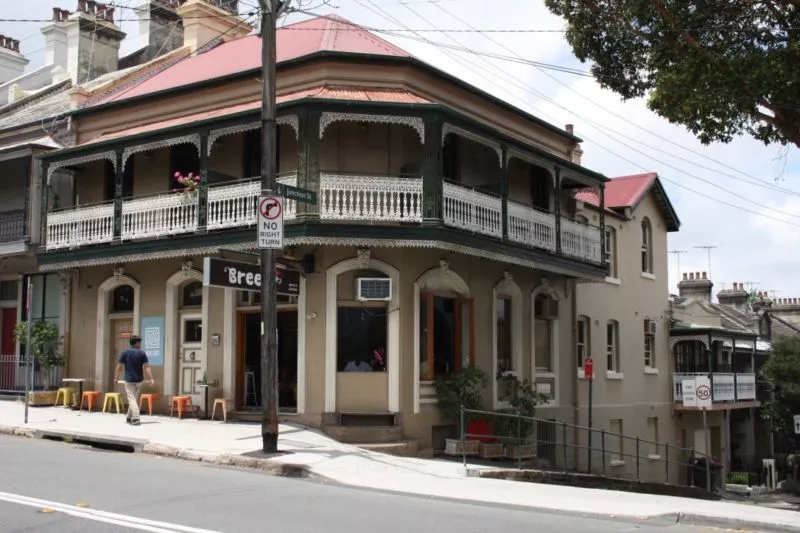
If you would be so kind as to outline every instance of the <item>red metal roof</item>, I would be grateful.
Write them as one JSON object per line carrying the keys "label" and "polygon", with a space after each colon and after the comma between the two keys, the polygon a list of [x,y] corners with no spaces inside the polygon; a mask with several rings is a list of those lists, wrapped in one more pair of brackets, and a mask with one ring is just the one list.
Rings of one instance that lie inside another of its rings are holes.
{"label": "red metal roof", "polygon": [[[308,89],[278,95],[276,99],[278,103],[309,98],[355,101],[365,101],[407,103],[430,103],[430,101],[404,89],[372,88],[333,86],[319,86]],[[258,100],[250,102],[219,108],[212,110],[155,122],[144,125],[103,134],[81,145],[83,146],[165,129],[196,122],[223,117],[246,111],[260,108],[261,102]]]}
{"label": "red metal roof", "polygon": [[[118,101],[260,68],[261,62],[261,39],[254,34],[225,42],[203,53],[189,57],[154,75],[132,88],[118,92],[94,103],[94,105]],[[323,51],[401,57],[412,57],[409,53],[374,35],[368,31],[344,19],[332,16],[311,19],[282,27],[277,30],[276,58],[279,63]]]}
{"label": "red metal roof", "polygon": [[[605,184],[605,206],[609,209],[632,207],[636,205],[642,197],[650,188],[657,177],[656,173],[640,174],[613,178]],[[576,195],[576,199],[595,206],[599,206],[599,198],[595,192],[589,190],[585,190],[580,192]]]}

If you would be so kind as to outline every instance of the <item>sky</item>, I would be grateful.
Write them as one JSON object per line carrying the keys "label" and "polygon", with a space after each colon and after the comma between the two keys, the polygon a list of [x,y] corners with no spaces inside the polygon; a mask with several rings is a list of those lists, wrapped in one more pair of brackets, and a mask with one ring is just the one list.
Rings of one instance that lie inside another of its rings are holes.
{"label": "sky", "polygon": [[[683,126],[671,124],[648,110],[644,100],[623,101],[615,93],[601,89],[591,76],[571,74],[531,64],[562,66],[588,73],[589,65],[577,61],[563,36],[564,22],[546,9],[542,0],[302,0],[304,9],[316,14],[334,14],[379,31],[378,35],[427,62],[555,125],[574,124],[576,135],[584,139],[583,165],[610,177],[657,171],[682,223],[680,231],[669,235],[669,250],[687,252],[669,255],[670,292],[676,292],[681,272],[710,271],[715,294],[735,282],[753,283],[749,286],[778,298],[800,297],[800,151],[795,147],[768,146],[744,136],[728,144],[701,145]],[[39,31],[44,22],[22,22],[18,19],[50,19],[53,6],[74,10],[78,0],[0,0],[5,22],[0,21],[0,33],[21,40],[21,52],[30,59],[29,70],[43,64],[44,40]],[[122,47],[123,55],[138,48],[138,24],[132,8],[142,0],[118,0],[116,17],[128,37]],[[309,15],[292,12],[280,24],[299,21]],[[241,13],[258,4],[256,0],[239,1]],[[699,246],[713,246],[710,264],[707,251]]]}

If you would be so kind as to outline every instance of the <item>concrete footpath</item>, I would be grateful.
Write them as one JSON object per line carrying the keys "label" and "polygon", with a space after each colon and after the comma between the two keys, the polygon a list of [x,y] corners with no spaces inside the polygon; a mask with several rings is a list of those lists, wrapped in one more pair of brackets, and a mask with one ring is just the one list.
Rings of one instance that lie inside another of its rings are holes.
{"label": "concrete footpath", "polygon": [[20,402],[0,401],[0,433],[36,438],[51,436],[103,441],[131,446],[137,451],[158,455],[219,464],[253,468],[276,474],[295,476],[311,475],[351,486],[434,497],[527,507],[558,512],[640,519],[666,520],[684,523],[760,531],[800,531],[800,513],[736,503],[718,502],[613,491],[467,477],[461,464],[454,462],[396,457],[369,451],[335,441],[315,430],[295,424],[280,424],[279,456],[264,457],[259,450],[262,442],[258,425],[144,416],[142,426],[125,425],[123,415],[77,412],[62,408],[30,408],[28,425],[23,425],[23,406]]}

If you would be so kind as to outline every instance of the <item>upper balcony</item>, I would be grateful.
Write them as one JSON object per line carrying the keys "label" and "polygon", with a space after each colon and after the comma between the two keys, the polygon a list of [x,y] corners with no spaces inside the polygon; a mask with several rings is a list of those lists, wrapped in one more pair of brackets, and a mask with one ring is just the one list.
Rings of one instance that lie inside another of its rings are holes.
{"label": "upper balcony", "polygon": [[29,191],[28,184],[30,168],[30,156],[12,159],[0,162],[0,172],[2,172],[4,183],[4,193],[0,198],[0,255],[23,253],[27,250],[29,237]]}
{"label": "upper balcony", "polygon": [[[511,146],[454,125],[441,115],[427,120],[414,116],[322,112],[305,116],[288,114],[278,118],[278,182],[316,191],[317,205],[288,203],[285,212],[286,223],[357,227],[362,234],[380,226],[375,235],[404,235],[404,241],[422,239],[420,232],[441,226],[469,238],[493,241],[513,251],[533,251],[602,268],[602,235],[601,228],[574,221],[573,191],[601,183],[600,179],[583,176],[564,160],[563,170],[538,153]],[[251,229],[256,222],[256,204],[260,189],[260,134],[258,121],[187,131],[183,134],[145,142],[122,138],[67,151],[48,158],[45,167],[50,190],[46,220],[45,251],[50,252],[203,233]],[[196,190],[187,191],[174,180],[175,173],[186,174],[202,176]]]}

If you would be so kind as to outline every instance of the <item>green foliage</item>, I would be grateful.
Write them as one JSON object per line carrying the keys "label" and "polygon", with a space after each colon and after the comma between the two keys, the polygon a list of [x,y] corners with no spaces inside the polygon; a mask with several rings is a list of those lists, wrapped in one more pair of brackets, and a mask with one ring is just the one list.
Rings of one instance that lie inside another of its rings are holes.
{"label": "green foliage", "polygon": [[476,367],[470,365],[458,373],[438,379],[435,384],[438,406],[441,412],[443,421],[447,423],[458,423],[460,419],[460,410],[462,406],[466,409],[482,410],[482,401],[481,394],[488,384],[488,379],[485,373]]}
{"label": "green foliage", "polygon": [[[46,369],[48,369],[63,364],[63,359],[58,351],[62,343],[63,339],[56,325],[45,321],[38,321],[33,323],[31,331],[31,346],[27,348],[32,351],[36,362]],[[28,321],[18,322],[13,331],[13,335],[16,342],[22,345],[27,345]]]}
{"label": "green foliage", "polygon": [[768,360],[761,369],[761,378],[769,384],[772,390],[772,396],[764,405],[762,409],[762,415],[766,418],[771,420],[775,434],[776,448],[793,449],[794,441],[793,414],[800,414],[800,337],[782,337],[772,343],[772,352]]}
{"label": "green foliage", "polygon": [[506,413],[512,413],[525,418],[501,416],[496,418],[494,425],[494,431],[496,435],[520,439],[525,439],[534,431],[534,421],[527,418],[534,418],[536,406],[540,403],[546,401],[546,397],[536,392],[535,383],[527,379],[521,381],[515,376],[498,376],[498,381],[504,382],[504,386],[509,386],[511,393],[511,397],[509,401],[510,409],[502,411]]}
{"label": "green foliage", "polygon": [[649,108],[670,122],[685,125],[702,143],[729,142],[738,135],[749,135],[765,143],[800,144],[800,58],[800,0],[747,1],[709,0],[702,2],[683,0],[545,0],[547,7],[567,22],[566,38],[580,62],[593,61],[592,72],[600,84],[627,99],[647,96]]}

